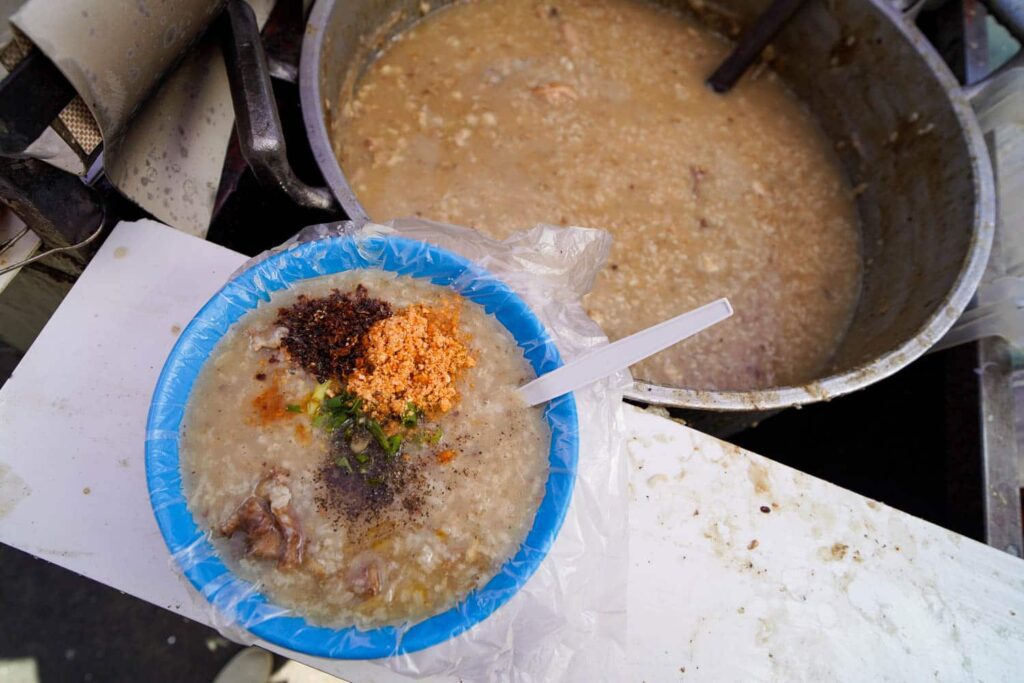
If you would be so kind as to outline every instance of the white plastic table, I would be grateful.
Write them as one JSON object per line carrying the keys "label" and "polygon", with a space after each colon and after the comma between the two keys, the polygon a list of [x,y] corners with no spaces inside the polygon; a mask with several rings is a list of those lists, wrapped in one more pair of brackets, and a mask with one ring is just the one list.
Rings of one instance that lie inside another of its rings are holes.
{"label": "white plastic table", "polygon": [[[1024,668],[1024,561],[654,415],[629,408],[630,508],[630,569],[628,589],[628,656],[632,680],[1018,680]],[[149,221],[117,227],[0,393],[0,541],[193,619],[208,620],[174,569],[149,507],[143,463],[144,422],[156,376],[179,331],[245,257]],[[335,675],[358,681],[390,681],[398,677],[372,664],[317,659],[266,647]]]}

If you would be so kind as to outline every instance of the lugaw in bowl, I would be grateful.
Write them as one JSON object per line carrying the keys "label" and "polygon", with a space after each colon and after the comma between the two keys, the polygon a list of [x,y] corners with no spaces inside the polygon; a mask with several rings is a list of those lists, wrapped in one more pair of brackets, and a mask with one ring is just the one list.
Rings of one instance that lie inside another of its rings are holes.
{"label": "lugaw in bowl", "polygon": [[405,239],[340,237],[305,244],[262,261],[229,283],[186,329],[166,364],[154,396],[147,441],[147,468],[154,509],[167,543],[192,583],[223,613],[261,638],[319,656],[371,658],[420,649],[455,636],[492,613],[522,586],[549,550],[571,498],[578,448],[575,405],[569,395],[542,408],[525,407],[514,391],[520,384],[561,364],[556,348],[528,307],[499,280],[449,252]]}

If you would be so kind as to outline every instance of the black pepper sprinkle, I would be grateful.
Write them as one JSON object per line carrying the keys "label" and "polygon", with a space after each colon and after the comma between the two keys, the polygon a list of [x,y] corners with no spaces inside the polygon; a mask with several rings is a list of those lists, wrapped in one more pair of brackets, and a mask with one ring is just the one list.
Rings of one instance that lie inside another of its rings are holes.
{"label": "black pepper sprinkle", "polygon": [[[417,454],[408,451],[396,457],[389,457],[375,441],[358,454],[351,451],[351,445],[340,433],[332,436],[325,459],[314,475],[316,490],[314,497],[318,510],[333,520],[334,526],[342,525],[355,536],[378,533],[382,525],[392,527],[418,523],[428,512],[428,500],[441,492],[425,474],[426,468],[432,467],[437,454],[427,450]],[[452,468],[453,473],[465,476],[465,472]]]}
{"label": "black pepper sprinkle", "polygon": [[265,381],[266,379],[266,374],[264,373],[257,373],[254,378],[258,381]]}
{"label": "black pepper sprinkle", "polygon": [[771,512],[771,508],[763,505],[763,506],[759,507],[761,512],[766,514]]}

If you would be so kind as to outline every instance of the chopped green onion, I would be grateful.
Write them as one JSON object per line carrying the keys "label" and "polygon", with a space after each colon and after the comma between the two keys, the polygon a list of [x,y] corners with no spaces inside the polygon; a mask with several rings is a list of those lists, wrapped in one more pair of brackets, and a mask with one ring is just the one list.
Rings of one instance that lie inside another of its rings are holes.
{"label": "chopped green onion", "polygon": [[286,411],[294,413],[299,413],[303,412],[302,406],[295,404],[286,404]]}
{"label": "chopped green onion", "polygon": [[[343,430],[343,435],[346,441],[351,441],[355,434],[355,427],[365,427],[388,456],[394,456],[400,450],[405,435],[401,433],[388,436],[379,422],[361,411],[363,400],[359,397],[344,392],[326,399],[326,383],[318,385],[310,400],[310,405],[314,407],[312,421],[314,427],[332,432]],[[410,401],[403,417],[403,425],[407,419],[419,421],[423,413]],[[363,455],[358,462],[365,463],[369,456]]]}
{"label": "chopped green onion", "polygon": [[349,474],[353,474],[353,469],[348,459],[344,456],[338,456],[334,461],[335,465],[339,466],[346,470]]}
{"label": "chopped green onion", "polygon": [[380,425],[375,421],[371,421],[368,426],[371,433],[385,452],[390,456],[395,455],[398,451],[403,440],[403,434],[396,434],[389,437],[383,431]]}
{"label": "chopped green onion", "polygon": [[422,411],[412,402],[408,402],[402,415],[401,420],[402,425],[407,428],[414,428],[423,415]]}
{"label": "chopped green onion", "polygon": [[370,421],[368,422],[364,421],[372,436],[376,439],[383,445],[383,441],[387,438],[383,431],[383,430],[379,423],[375,421]]}
{"label": "chopped green onion", "polygon": [[333,410],[342,406],[344,400],[344,396],[339,394],[339,395],[327,399],[322,402],[322,407],[324,408]]}
{"label": "chopped green onion", "polygon": [[311,400],[318,403],[323,403],[330,385],[330,380],[317,385],[314,390],[311,396]]}

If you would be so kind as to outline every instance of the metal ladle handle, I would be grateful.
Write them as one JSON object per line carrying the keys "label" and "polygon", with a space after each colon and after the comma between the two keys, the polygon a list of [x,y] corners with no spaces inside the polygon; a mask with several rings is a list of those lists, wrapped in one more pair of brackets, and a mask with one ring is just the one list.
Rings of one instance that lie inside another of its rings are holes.
{"label": "metal ladle handle", "polygon": [[746,31],[739,37],[734,48],[727,57],[715,70],[707,80],[708,85],[717,93],[721,94],[730,90],[737,82],[805,1],[806,0],[775,0],[764,12],[758,16]]}
{"label": "metal ladle handle", "polygon": [[251,7],[243,0],[229,0],[224,11],[224,35],[223,48],[233,105],[235,110],[237,134],[242,155],[260,182],[280,188],[294,203],[302,207],[340,214],[342,209],[328,188],[309,186],[297,177],[288,161],[286,143],[271,84],[267,57],[263,47],[256,17]]}

